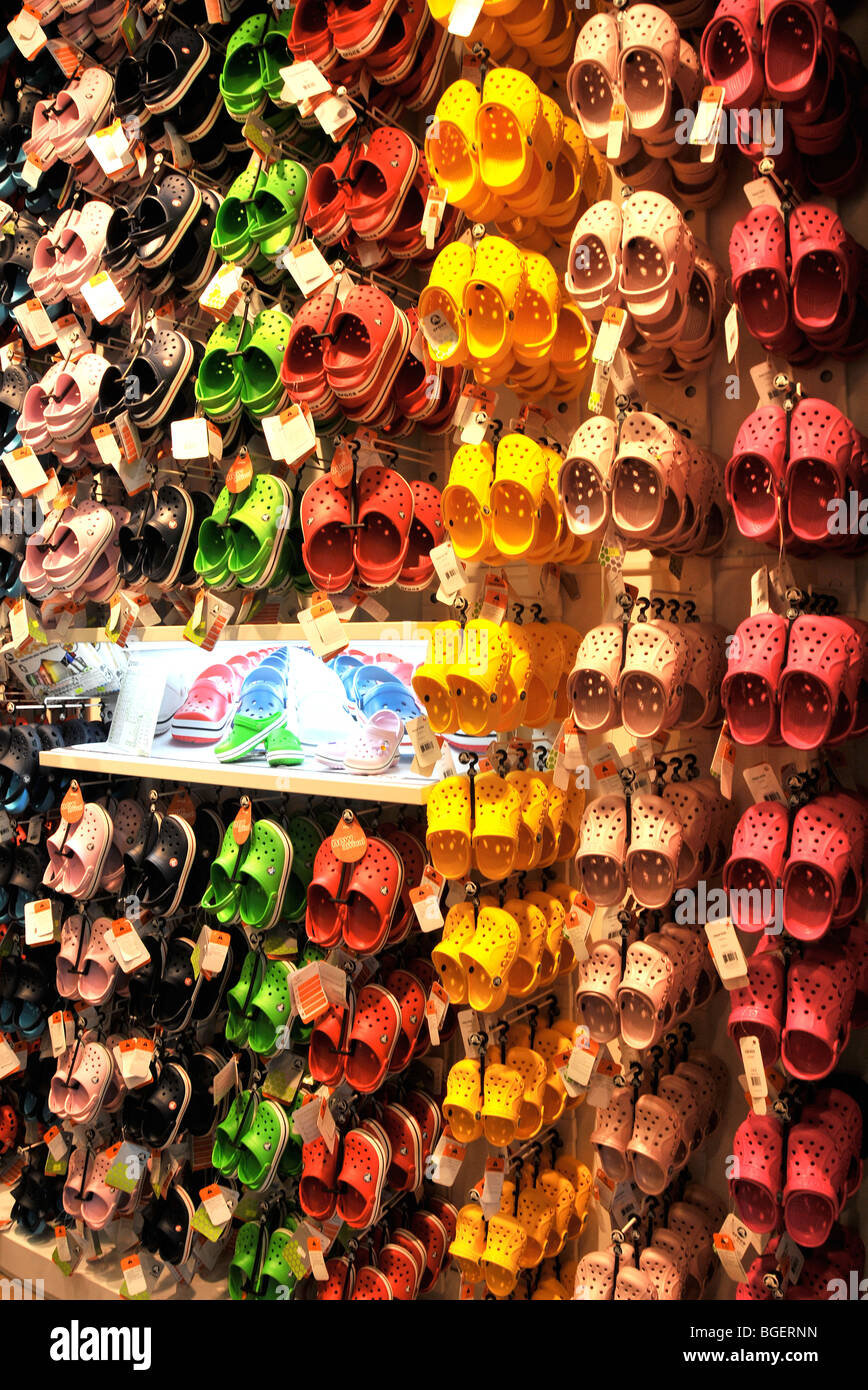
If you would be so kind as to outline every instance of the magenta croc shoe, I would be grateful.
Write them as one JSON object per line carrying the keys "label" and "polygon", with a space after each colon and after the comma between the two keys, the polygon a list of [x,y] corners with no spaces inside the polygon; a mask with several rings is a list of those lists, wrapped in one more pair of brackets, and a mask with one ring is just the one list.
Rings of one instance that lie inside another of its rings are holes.
{"label": "magenta croc shoe", "polygon": [[834,498],[847,498],[850,487],[858,482],[852,471],[853,444],[850,421],[834,406],[820,399],[808,398],[798,402],[790,421],[789,452],[786,473],[787,518],[794,535],[805,542],[827,545],[831,539],[829,528],[830,517],[829,502]]}
{"label": "magenta croc shoe", "polygon": [[848,903],[853,904],[843,920],[852,915],[861,897],[862,850],[864,846],[864,832],[860,826],[850,834],[847,821],[835,813],[831,797],[818,799],[798,809],[795,817],[787,862],[783,874],[783,919],[788,932],[801,941],[815,941],[824,935],[836,916],[842,918],[841,905],[846,891]]}
{"label": "magenta croc shoe", "polygon": [[751,616],[739,624],[730,647],[726,674],[721,689],[721,697],[729,728],[736,742],[750,745],[774,741],[777,730],[777,696],[787,648],[787,620],[781,616],[770,612],[762,612]]}
{"label": "magenta croc shoe", "polygon": [[[83,913],[75,913],[65,919],[61,928],[61,940],[56,962],[56,981],[58,993],[65,999],[79,999],[78,985],[81,962],[87,949],[89,939],[90,925]],[[49,846],[49,854],[53,853]]]}
{"label": "magenta croc shoe", "polygon": [[807,750],[820,747],[830,736],[840,697],[845,692],[856,636],[852,627],[842,618],[801,615],[790,628],[786,663],[778,687],[781,737],[790,747]]}
{"label": "magenta croc shoe", "polygon": [[734,1140],[734,1154],[738,1165],[729,1181],[730,1192],[737,1216],[751,1229],[759,1233],[765,1233],[777,1230],[781,1216],[780,1199],[783,1181],[784,1143],[781,1122],[775,1115],[761,1116],[751,1113],[736,1130]]}
{"label": "magenta croc shoe", "polygon": [[781,405],[773,404],[758,408],[743,422],[736,437],[732,454],[726,466],[726,489],[739,531],[747,538],[766,543],[777,542],[779,534],[779,519],[788,447],[788,418]]}
{"label": "magenta croc shoe", "polygon": [[803,958],[791,961],[787,979],[787,1009],[780,1056],[787,1071],[799,1080],[812,1081],[822,1080],[833,1070],[849,1039],[852,1011],[856,993],[856,975],[852,959],[843,946],[823,943],[806,948]]}
{"label": "magenta croc shoe", "polygon": [[775,892],[782,873],[788,840],[789,820],[787,809],[777,802],[760,802],[746,808],[739,821],[733,836],[731,854],[723,869],[723,886],[728,896],[730,916],[737,929],[759,933],[775,921]]}
{"label": "magenta croc shoe", "polygon": [[785,971],[782,957],[778,953],[769,952],[761,955],[755,954],[748,960],[748,984],[731,992],[729,996],[730,1010],[728,1025],[728,1035],[737,1047],[741,1037],[758,1037],[764,1066],[773,1066],[779,1056],[785,1007]]}

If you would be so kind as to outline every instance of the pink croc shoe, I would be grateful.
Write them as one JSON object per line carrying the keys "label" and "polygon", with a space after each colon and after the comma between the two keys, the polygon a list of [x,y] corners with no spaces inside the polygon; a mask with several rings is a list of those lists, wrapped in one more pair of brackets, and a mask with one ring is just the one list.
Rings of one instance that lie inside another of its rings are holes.
{"label": "pink croc shoe", "polygon": [[628,948],[624,972],[618,990],[618,1003],[621,1037],[628,1046],[640,1049],[651,1046],[659,1039],[675,1017],[675,1006],[680,990],[680,982],[677,969],[671,955],[659,944],[637,941]]}
{"label": "pink croc shoe", "polygon": [[104,808],[97,803],[86,803],[82,817],[66,839],[62,851],[66,861],[60,890],[79,901],[88,899],[98,890],[105,862],[112,840],[113,826],[110,818]]}
{"label": "pink croc shoe", "polygon": [[725,629],[719,624],[700,622],[683,623],[682,630],[688,646],[688,662],[684,680],[684,696],[679,721],[680,728],[689,729],[709,724],[718,711],[718,693],[725,671]]}
{"label": "pink croc shoe", "polygon": [[110,204],[97,200],[91,200],[85,204],[74,221],[68,224],[58,241],[55,274],[66,294],[74,294],[80,289],[83,283],[98,272],[105,248],[106,230],[114,210]]}
{"label": "pink croc shoe", "polygon": [[649,4],[634,4],[622,15],[621,40],[618,71],[618,84],[629,113],[631,132],[643,139],[660,134],[669,125],[673,89],[678,64],[680,41],[678,26],[669,14],[657,6]]}
{"label": "pink croc shoe", "polygon": [[781,1123],[775,1115],[760,1116],[752,1113],[737,1128],[734,1138],[735,1170],[729,1181],[730,1193],[737,1216],[752,1230],[760,1234],[778,1229],[781,1213],[779,1204],[783,1181],[784,1142]]}
{"label": "pink croc shoe", "polygon": [[803,615],[796,619],[790,630],[786,665],[779,683],[780,724],[781,736],[790,747],[804,750],[818,748],[829,739],[840,697],[845,687],[856,637],[853,628],[842,618]]}
{"label": "pink croc shoe", "polygon": [[576,864],[585,890],[596,904],[610,906],[621,902],[627,887],[625,860],[627,844],[627,812],[625,798],[617,794],[594,799],[585,810],[580,827],[580,845],[576,858]]}
{"label": "pink croc shoe", "polygon": [[115,519],[109,509],[99,502],[87,500],[64,510],[59,523],[52,534],[49,551],[43,562],[44,576],[56,587],[71,590],[87,578],[110,543],[115,527]]}
{"label": "pink croc shoe", "polygon": [[604,525],[609,515],[609,478],[614,457],[617,433],[614,422],[603,417],[592,417],[580,426],[573,436],[558,476],[558,488],[560,503],[570,531],[576,535],[591,535]]}
{"label": "pink croc shoe", "polygon": [[762,612],[749,617],[739,624],[730,647],[727,670],[721,689],[721,698],[729,727],[735,742],[751,745],[774,741],[777,722],[777,699],[787,646],[787,622],[784,617],[770,612]]}
{"label": "pink croc shoe", "polygon": [[582,26],[577,39],[573,63],[567,75],[567,89],[570,105],[588,140],[604,154],[606,149],[610,116],[617,86],[620,43],[617,15],[607,13],[593,15]]}
{"label": "pink croc shoe", "polygon": [[79,993],[81,999],[91,1005],[101,1005],[112,995],[118,975],[119,965],[107,940],[107,933],[111,930],[112,920],[106,917],[100,917],[92,925],[89,942],[80,968]]}
{"label": "pink croc shoe", "polygon": [[824,13],[828,7],[820,0],[770,0],[766,9],[763,36],[763,50],[765,58],[765,82],[771,97],[785,103],[802,100],[815,81],[816,69],[823,45]]}
{"label": "pink croc shoe", "polygon": [[623,667],[619,680],[621,719],[624,728],[635,738],[652,738],[662,730],[674,727],[678,722],[683,706],[685,677],[688,665],[689,647],[682,628],[675,624],[655,620],[630,624]]}
{"label": "pink croc shoe", "polygon": [[577,1008],[582,1023],[588,1027],[592,1039],[601,1043],[610,1041],[618,1036],[619,1030],[618,1001],[618,989],[622,974],[621,947],[619,942],[609,940],[596,943],[587,959],[579,964],[579,983],[576,995]]}
{"label": "pink croc shoe", "polygon": [[695,261],[695,240],[680,211],[671,200],[662,194],[640,191],[625,200],[623,206],[622,254],[618,290],[638,329],[664,333],[683,322],[686,300]]}
{"label": "pink croc shoe", "polygon": [[655,794],[641,793],[631,798],[631,837],[626,856],[626,872],[631,891],[641,905],[653,909],[665,907],[673,895],[678,875],[678,866],[683,840],[683,831],[678,815],[670,804]]}
{"label": "pink croc shoe", "polygon": [[611,512],[616,528],[626,536],[640,538],[674,533],[679,523],[684,489],[684,472],[675,433],[656,415],[646,412],[635,412],[627,417],[622,428],[611,475]]}
{"label": "pink croc shoe", "polygon": [[736,302],[750,334],[759,340],[767,351],[785,352],[795,350],[803,340],[793,321],[787,264],[786,232],[782,213],[777,207],[758,205],[735,224],[730,235],[729,251]]}
{"label": "pink croc shoe", "polygon": [[793,312],[796,325],[810,337],[833,332],[845,338],[853,319],[864,260],[864,251],[845,230],[839,216],[819,203],[804,203],[795,208],[788,228],[791,257],[791,276],[793,291]]}
{"label": "pink croc shoe", "polygon": [[193,683],[187,697],[172,718],[171,735],[174,741],[206,744],[218,741],[228,721],[240,690],[240,678],[236,670],[223,662],[206,667]]}
{"label": "pink croc shoe", "polygon": [[787,982],[787,1013],[780,1054],[786,1070],[799,1080],[814,1081],[823,1079],[833,1070],[849,1039],[852,1010],[856,992],[856,976],[852,960],[843,947],[824,943],[806,948],[803,958],[791,961]]}
{"label": "pink croc shoe", "polygon": [[728,896],[730,917],[737,929],[759,933],[775,921],[775,893],[782,871],[788,842],[789,820],[787,809],[778,802],[760,802],[746,808],[739,821],[733,837],[731,853],[723,869],[723,886]]}
{"label": "pink croc shoe", "polygon": [[835,498],[845,498],[856,479],[852,474],[852,439],[850,422],[835,406],[819,399],[805,398],[796,405],[790,424],[789,451],[786,473],[787,517],[794,534],[800,539],[812,543],[830,543],[830,501]]}
{"label": "pink croc shoe", "polygon": [[113,77],[103,69],[95,66],[85,69],[79,78],[73,80],[56,96],[54,113],[56,128],[52,138],[58,157],[73,164],[84,149],[86,137],[102,126],[104,117],[110,105],[114,89]]}
{"label": "pink croc shoe", "polygon": [[748,961],[748,984],[731,992],[729,996],[730,1010],[727,1033],[737,1047],[741,1037],[756,1036],[759,1040],[763,1062],[766,1067],[772,1066],[779,1057],[784,1015],[785,985],[785,972],[782,957],[772,952],[752,955]]}
{"label": "pink croc shoe", "polygon": [[688,1142],[684,1132],[683,1116],[680,1107],[661,1094],[640,1096],[637,1101],[633,1133],[628,1146],[628,1154],[632,1162],[635,1184],[648,1195],[658,1195],[664,1191],[674,1175],[686,1162],[688,1155]]}
{"label": "pink croc shoe", "polygon": [[592,628],[581,641],[573,668],[568,678],[567,691],[577,726],[587,734],[601,733],[619,723],[618,686],[624,654],[624,628],[622,624],[611,623]]}
{"label": "pink croc shoe", "polygon": [[[58,993],[65,999],[79,999],[78,987],[81,963],[87,949],[90,927],[88,920],[83,913],[75,913],[65,919],[61,928],[61,940],[56,962],[56,981]],[[49,855],[53,854],[49,840]]]}
{"label": "pink croc shoe", "polygon": [[[614,1182],[630,1181],[631,1168],[626,1149],[633,1131],[635,1104],[638,1092],[630,1085],[615,1087],[610,1103],[597,1111],[595,1126],[590,1135],[590,1142],[599,1159],[604,1172]],[[643,1084],[643,1091],[648,1091],[646,1080]]]}
{"label": "pink croc shoe", "polygon": [[[612,200],[603,200],[593,204],[580,218],[571,239],[565,283],[568,293],[588,319],[595,324],[600,320],[607,306],[616,301],[621,260],[622,222],[621,209]],[[607,16],[595,16],[601,19]]]}
{"label": "pink croc shoe", "polygon": [[[864,843],[864,829],[857,823],[852,828],[845,816],[836,814],[834,799],[819,798],[798,809],[794,821],[787,863],[783,873],[783,914],[786,930],[801,941],[816,941],[826,933],[836,917],[847,919],[858,906],[860,900]],[[845,891],[850,909],[845,916],[840,910]]]}
{"label": "pink croc shoe", "polygon": [[840,1144],[840,1133],[814,1120],[804,1120],[791,1128],[787,1137],[786,1182],[783,1190],[783,1211],[787,1232],[801,1246],[813,1249],[826,1243],[846,1199],[850,1152]]}
{"label": "pink croc shoe", "polygon": [[763,34],[760,22],[760,0],[722,0],[702,35],[700,55],[703,70],[709,82],[724,89],[724,106],[749,108],[757,105],[764,89],[764,75],[762,59]]}
{"label": "pink croc shoe", "polygon": [[739,530],[746,538],[765,543],[777,542],[779,533],[779,517],[780,499],[783,494],[788,444],[788,416],[779,404],[771,404],[757,409],[743,422],[736,437],[732,454],[726,466],[726,490]]}
{"label": "pink croc shoe", "polygon": [[[613,1298],[616,1279],[616,1261],[614,1249],[593,1252],[582,1257],[576,1269],[573,1297],[575,1301],[608,1301]],[[621,1269],[635,1266],[635,1258],[633,1248],[629,1246],[622,1250],[619,1263]]]}
{"label": "pink croc shoe", "polygon": [[116,1156],[112,1148],[104,1150],[91,1160],[88,1170],[82,1203],[81,1218],[90,1229],[98,1231],[104,1229],[112,1219],[122,1195],[120,1189],[111,1186],[105,1181]]}
{"label": "pink croc shoe", "polygon": [[674,782],[663,787],[662,798],[672,809],[681,825],[682,839],[678,862],[676,887],[694,887],[702,875],[706,873],[711,860],[710,838],[712,822],[712,810],[708,801],[690,783]]}

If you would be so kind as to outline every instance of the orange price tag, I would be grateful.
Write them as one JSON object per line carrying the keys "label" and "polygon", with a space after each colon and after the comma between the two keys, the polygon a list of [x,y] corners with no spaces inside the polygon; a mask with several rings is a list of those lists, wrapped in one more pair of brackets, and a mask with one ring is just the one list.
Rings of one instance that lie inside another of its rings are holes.
{"label": "orange price tag", "polygon": [[352,477],[353,469],[352,452],[347,444],[341,444],[335,450],[330,467],[330,476],[335,485],[340,488],[347,486]]}
{"label": "orange price tag", "polygon": [[352,811],[346,811],[331,838],[332,849],[336,858],[345,863],[355,863],[362,859],[367,849],[367,836]]}
{"label": "orange price tag", "polygon": [[230,466],[226,476],[226,485],[228,490],[234,494],[240,493],[250,486],[253,476],[253,467],[252,462],[246,450],[242,450]]}
{"label": "orange price tag", "polygon": [[73,779],[61,802],[61,816],[69,825],[77,824],[82,818],[85,804],[81,790],[77,781]]}
{"label": "orange price tag", "polygon": [[246,842],[250,835],[252,827],[252,808],[248,798],[243,796],[241,806],[233,822],[233,836],[237,844],[242,845]]}

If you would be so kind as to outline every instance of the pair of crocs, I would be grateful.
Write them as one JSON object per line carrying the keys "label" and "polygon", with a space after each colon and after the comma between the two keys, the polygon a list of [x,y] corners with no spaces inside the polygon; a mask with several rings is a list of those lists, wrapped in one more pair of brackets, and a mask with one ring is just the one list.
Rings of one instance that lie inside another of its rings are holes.
{"label": "pair of crocs", "polygon": [[277,587],[286,577],[286,566],[291,554],[284,556],[291,509],[291,496],[287,484],[272,474],[256,474],[248,487],[239,492],[231,492],[225,486],[216,500],[210,517],[206,517],[200,526],[194,563],[196,572],[210,587],[219,588],[240,585],[252,588]]}
{"label": "pair of crocs", "polygon": [[767,610],[753,615],[740,623],[731,645],[721,698],[733,737],[740,743],[754,744],[780,740],[791,747],[807,750],[864,733],[866,716],[865,683],[867,627],[861,620],[804,614],[791,621]]}
{"label": "pair of crocs", "polygon": [[357,578],[369,588],[379,589],[397,581],[407,563],[415,508],[414,489],[396,470],[372,465],[363,471],[355,488],[338,486],[330,475],[318,478],[306,490],[302,500],[303,560],[309,574],[318,587],[326,592],[341,592]]}
{"label": "pair of crocs", "polygon": [[[257,951],[249,953],[244,962],[238,982],[228,993],[229,1014],[227,1022],[227,1039],[235,1045],[251,1047],[254,1051],[266,1056],[274,1051],[284,1030],[290,1023],[293,1011],[290,982],[296,967],[282,959],[267,960]],[[241,893],[249,897],[251,885],[259,885],[256,873],[248,874],[241,886]],[[258,890],[260,895],[274,899],[272,886],[268,884]],[[276,911],[280,910],[280,898],[276,902]],[[254,845],[253,854],[259,852]]]}
{"label": "pair of crocs", "polygon": [[243,122],[250,116],[262,115],[270,101],[276,101],[282,96],[283,82],[280,69],[287,64],[287,41],[292,22],[293,10],[287,7],[275,16],[269,13],[250,16],[233,32],[226,45],[223,69],[220,77],[219,88],[226,109],[235,120]]}
{"label": "pair of crocs", "polygon": [[212,237],[212,247],[224,261],[248,266],[258,270],[296,242],[303,231],[309,177],[303,166],[291,159],[281,159],[266,167],[254,155],[247,168],[234,180],[217,212]]}
{"label": "pair of crocs", "polygon": [[369,836],[362,858],[350,864],[338,859],[335,854],[331,836],[326,836],[317,850],[307,896],[305,928],[308,939],[320,947],[331,949],[342,942],[349,951],[367,954],[380,950],[390,938],[394,922],[402,916],[401,902],[405,879],[405,867],[401,855],[393,843]]}
{"label": "pair of crocs", "polygon": [[[233,714],[231,728],[227,736],[214,749],[219,761],[236,761],[256,755],[257,750],[268,745],[268,740],[284,728],[287,720],[287,681],[290,657],[288,648],[283,648],[267,657],[245,677],[241,687],[238,706]],[[301,749],[296,738],[295,761],[301,762]]]}
{"label": "pair of crocs", "polygon": [[610,795],[597,798],[589,804],[583,816],[576,862],[586,894],[597,904],[612,905],[620,902],[628,888],[643,907],[662,908],[670,901],[677,883],[684,833],[678,810],[662,797],[646,793],[631,796],[629,807],[624,796]]}
{"label": "pair of crocs", "polygon": [[265,819],[253,822],[247,841],[240,846],[236,838],[234,821],[226,830],[220,850],[211,865],[209,885],[202,900],[203,909],[214,912],[221,924],[239,920],[252,930],[266,931],[280,919],[291,876],[293,863],[293,846],[287,831],[278,822]]}
{"label": "pair of crocs", "polygon": [[295,1233],[297,1221],[292,1215],[285,1217],[285,1224],[270,1231],[266,1221],[247,1222],[238,1230],[228,1272],[228,1289],[230,1298],[235,1301],[272,1301],[287,1299],[305,1270]]}
{"label": "pair of crocs", "polygon": [[210,336],[198,372],[195,389],[196,399],[208,416],[221,421],[233,420],[244,408],[255,421],[275,412],[284,400],[284,390],[280,377],[282,362],[291,327],[291,320],[277,309],[261,311],[252,323],[247,317],[235,316],[217,326]]}
{"label": "pair of crocs", "polygon": [[212,1165],[222,1177],[237,1177],[243,1186],[253,1191],[261,1191],[268,1187],[279,1173],[286,1149],[291,1141],[290,1119],[282,1105],[275,1101],[262,1098],[257,1092],[244,1090],[233,1101],[225,1118],[216,1128],[212,1153]]}

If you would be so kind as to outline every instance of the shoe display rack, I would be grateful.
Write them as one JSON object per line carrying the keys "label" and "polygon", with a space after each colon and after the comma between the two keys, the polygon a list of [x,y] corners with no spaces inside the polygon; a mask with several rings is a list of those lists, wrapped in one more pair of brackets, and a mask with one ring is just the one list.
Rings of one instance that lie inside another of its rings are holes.
{"label": "shoe display rack", "polygon": [[661,4],[555,0],[106,0],[28,0],[0,43],[0,1272],[64,1301],[632,1301],[674,1304],[827,1301],[865,1275],[862,1163],[868,1151],[868,931],[863,900],[868,858],[867,426],[868,266],[865,203],[866,16],[836,0],[661,0]]}

